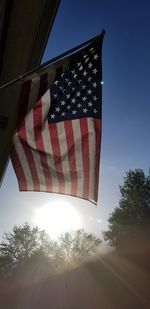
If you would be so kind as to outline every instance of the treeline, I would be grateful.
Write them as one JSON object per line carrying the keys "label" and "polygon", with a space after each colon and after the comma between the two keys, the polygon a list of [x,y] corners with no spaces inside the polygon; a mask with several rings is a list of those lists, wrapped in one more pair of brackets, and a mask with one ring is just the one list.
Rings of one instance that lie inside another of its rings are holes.
{"label": "treeline", "polygon": [[57,241],[51,239],[44,230],[40,230],[37,226],[32,228],[27,222],[22,226],[14,226],[12,231],[3,235],[3,240],[0,244],[0,276],[4,278],[15,276],[25,276],[29,279],[35,277],[37,279],[51,274],[55,274],[75,267],[84,261],[100,247],[102,241],[93,234],[87,233],[82,229],[75,231],[61,234]]}

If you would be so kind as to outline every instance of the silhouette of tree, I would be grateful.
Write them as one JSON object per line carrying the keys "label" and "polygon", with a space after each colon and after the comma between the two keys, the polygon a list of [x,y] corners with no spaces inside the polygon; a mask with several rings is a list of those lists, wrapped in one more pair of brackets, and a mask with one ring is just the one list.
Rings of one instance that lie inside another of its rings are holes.
{"label": "silhouette of tree", "polygon": [[100,246],[101,242],[102,241],[93,234],[85,232],[83,229],[79,229],[79,230],[71,232],[67,232],[61,235],[58,240],[58,247],[60,251],[62,258],[62,259],[67,267],[72,267],[77,265],[81,263],[87,259],[91,254],[95,253]]}
{"label": "silhouette of tree", "polygon": [[26,264],[30,262],[31,258],[33,259],[37,253],[43,256],[48,256],[53,246],[52,241],[48,237],[45,231],[40,231],[37,226],[32,228],[27,222],[22,226],[14,226],[11,232],[3,234],[3,240],[0,244],[0,269],[1,273],[7,276],[10,275],[19,268],[20,270]]}
{"label": "silhouette of tree", "polygon": [[145,245],[145,241],[150,240],[150,177],[144,174],[143,170],[138,169],[128,171],[124,179],[124,184],[120,188],[121,197],[119,202],[119,206],[112,212],[109,218],[109,227],[108,231],[104,232],[104,236],[106,240],[108,240],[110,244],[121,250],[132,246],[134,251],[135,247],[142,249],[138,245]]}

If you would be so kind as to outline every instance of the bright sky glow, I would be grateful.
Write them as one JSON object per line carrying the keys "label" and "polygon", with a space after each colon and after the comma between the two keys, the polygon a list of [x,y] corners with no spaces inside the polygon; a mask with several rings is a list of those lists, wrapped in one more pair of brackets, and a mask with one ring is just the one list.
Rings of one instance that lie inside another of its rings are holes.
{"label": "bright sky glow", "polygon": [[[10,230],[16,224],[21,226],[25,222],[40,224],[43,229],[47,225],[50,232],[57,235],[61,224],[61,230],[68,226],[72,228],[76,225],[76,214],[83,228],[89,232],[93,232],[99,236],[101,232],[107,229],[108,224],[107,220],[109,215],[118,204],[120,198],[119,185],[123,183],[123,178],[129,169],[140,168],[147,174],[150,163],[150,123],[149,119],[150,111],[149,97],[150,47],[149,33],[150,25],[150,20],[149,16],[150,8],[150,1],[146,0],[142,1],[132,1],[126,0],[114,1],[110,0],[104,1],[79,1],[62,0],[60,4],[44,54],[42,62],[49,60],[100,33],[102,29],[106,29],[106,35],[104,39],[102,56],[103,62],[103,101],[102,136],[100,172],[99,198],[97,207],[83,200],[63,196],[63,201],[66,200],[65,207],[62,204],[62,199],[61,195],[33,192],[19,192],[16,178],[10,162],[9,164],[2,185],[0,192],[0,236],[5,232]],[[70,213],[75,213],[71,222]],[[77,215],[81,213],[81,218]],[[54,198],[57,203],[54,203]]]}
{"label": "bright sky glow", "polygon": [[52,238],[56,238],[62,233],[71,230],[76,230],[80,228],[81,228],[81,217],[72,205],[64,200],[62,199],[58,199],[60,200],[54,200],[49,203],[46,204],[40,208],[35,211],[34,223],[41,229],[44,229]]}

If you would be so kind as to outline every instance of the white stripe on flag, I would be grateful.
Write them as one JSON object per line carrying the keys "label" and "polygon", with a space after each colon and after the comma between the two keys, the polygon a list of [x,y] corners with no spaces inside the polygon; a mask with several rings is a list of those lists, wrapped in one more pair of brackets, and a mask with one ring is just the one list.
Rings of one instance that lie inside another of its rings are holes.
{"label": "white stripe on flag", "polygon": [[28,144],[30,146],[30,150],[33,156],[34,161],[36,169],[38,176],[40,188],[41,191],[45,191],[46,187],[46,183],[45,178],[43,171],[43,168],[41,164],[41,161],[39,153],[36,150],[37,147],[36,146],[34,134],[34,126],[33,117],[33,113],[32,111],[26,116],[25,121],[25,127]]}
{"label": "white stripe on flag", "polygon": [[64,122],[60,122],[58,123],[57,124],[58,139],[59,141],[60,149],[62,161],[62,166],[63,172],[65,183],[65,188],[64,193],[69,194],[71,194],[71,182],[70,169],[68,159],[68,150],[66,138],[66,133],[64,125]]}
{"label": "white stripe on flag", "polygon": [[90,162],[89,171],[89,198],[90,200],[94,200],[94,194],[95,176],[95,162],[96,144],[96,139],[94,125],[94,119],[92,118],[88,118],[87,124],[88,123],[89,141],[89,158]]}
{"label": "white stripe on flag", "polygon": [[[24,152],[24,150],[21,143],[20,142],[18,135],[18,133],[16,133],[14,138],[15,144],[15,149],[22,167],[26,181],[27,186],[27,190],[32,190],[33,192],[34,188],[32,178],[31,172],[28,163],[26,156]],[[23,165],[22,163],[23,161]]]}
{"label": "white stripe on flag", "polygon": [[77,175],[77,196],[82,197],[83,195],[83,165],[82,152],[81,137],[80,124],[80,120],[76,119],[72,121],[72,124],[74,136],[75,152],[76,163]]}

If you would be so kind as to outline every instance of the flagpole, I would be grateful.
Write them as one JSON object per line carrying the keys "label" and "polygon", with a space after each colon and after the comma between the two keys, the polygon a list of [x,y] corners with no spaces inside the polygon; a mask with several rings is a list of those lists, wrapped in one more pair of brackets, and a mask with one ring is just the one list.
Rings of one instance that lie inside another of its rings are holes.
{"label": "flagpole", "polygon": [[16,82],[20,81],[18,80],[23,80],[25,78],[29,75],[34,73],[51,64],[62,58],[63,58],[69,54],[73,53],[74,52],[79,49],[80,49],[84,46],[89,44],[90,42],[95,40],[101,37],[103,38],[105,34],[105,30],[102,30],[101,34],[100,34],[77,46],[73,48],[68,51],[61,54],[62,55],[57,56],[50,60],[40,65],[32,70],[25,73],[26,74],[21,75],[13,80],[5,84],[0,87],[0,91],[5,89],[6,88],[10,86]]}

